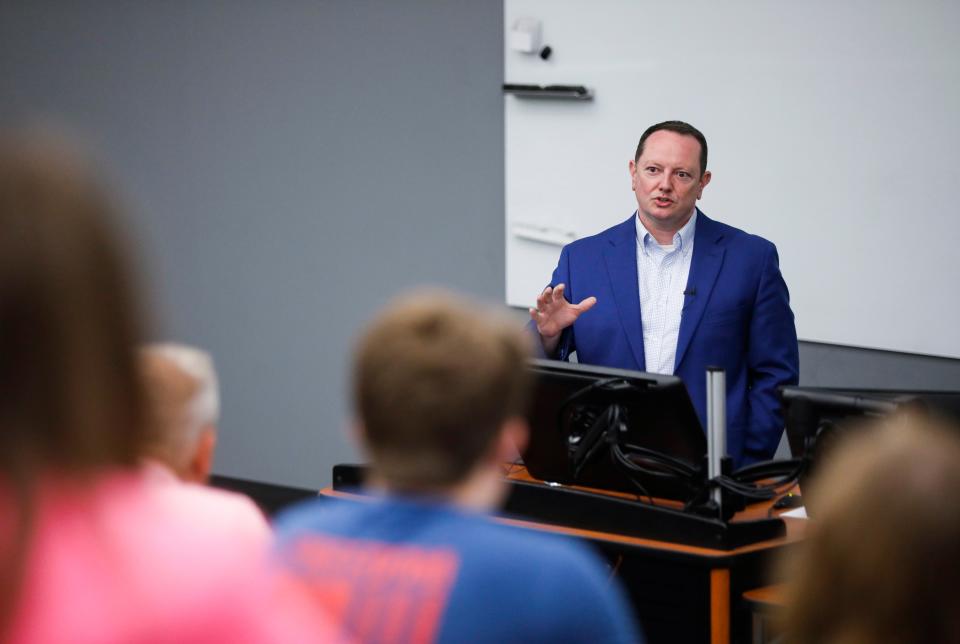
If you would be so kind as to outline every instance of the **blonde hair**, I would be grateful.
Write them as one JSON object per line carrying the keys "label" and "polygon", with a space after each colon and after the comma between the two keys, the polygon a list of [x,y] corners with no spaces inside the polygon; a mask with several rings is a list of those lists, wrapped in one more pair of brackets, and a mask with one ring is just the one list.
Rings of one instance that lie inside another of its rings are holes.
{"label": "blonde hair", "polygon": [[960,642],[960,517],[960,506],[955,497],[960,485],[960,428],[943,421],[909,412],[886,419],[847,440],[833,452],[810,493],[817,502],[817,518],[811,521],[808,538],[784,565],[792,590],[784,626],[789,642],[826,644]]}

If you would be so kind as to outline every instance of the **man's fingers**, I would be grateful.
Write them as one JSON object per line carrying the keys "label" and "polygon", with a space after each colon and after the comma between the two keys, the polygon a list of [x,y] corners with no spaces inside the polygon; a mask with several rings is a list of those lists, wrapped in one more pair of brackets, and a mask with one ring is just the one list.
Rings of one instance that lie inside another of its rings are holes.
{"label": "man's fingers", "polygon": [[597,297],[591,296],[581,301],[577,306],[578,309],[581,313],[586,311],[593,307],[597,301]]}
{"label": "man's fingers", "polygon": [[538,318],[539,312],[536,308],[529,308],[529,313],[532,320],[536,322]]}
{"label": "man's fingers", "polygon": [[553,288],[553,299],[560,302],[564,299],[564,294],[565,286],[562,282]]}
{"label": "man's fingers", "polygon": [[548,286],[540,294],[537,299],[537,309],[542,310],[544,306],[550,303],[553,289]]}

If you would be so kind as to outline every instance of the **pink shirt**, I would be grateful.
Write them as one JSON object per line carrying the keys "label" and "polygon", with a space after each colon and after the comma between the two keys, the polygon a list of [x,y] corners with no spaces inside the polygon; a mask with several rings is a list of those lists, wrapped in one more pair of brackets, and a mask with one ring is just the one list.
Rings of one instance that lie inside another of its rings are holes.
{"label": "pink shirt", "polygon": [[9,642],[16,644],[74,644],[232,642],[238,643],[331,641],[332,633],[319,616],[303,610],[293,591],[282,592],[266,564],[271,531],[256,507],[243,496],[180,482],[159,465],[149,465],[140,472],[114,472],[86,485],[50,478],[38,490],[34,528]]}

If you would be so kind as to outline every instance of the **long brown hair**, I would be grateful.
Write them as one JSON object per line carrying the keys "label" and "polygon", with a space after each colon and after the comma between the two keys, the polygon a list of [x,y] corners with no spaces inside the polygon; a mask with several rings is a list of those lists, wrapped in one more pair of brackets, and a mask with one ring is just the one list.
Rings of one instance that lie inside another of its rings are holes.
{"label": "long brown hair", "polygon": [[37,478],[46,473],[83,477],[104,467],[135,464],[147,429],[144,396],[136,371],[134,351],[142,339],[140,315],[123,246],[116,230],[112,201],[79,156],[47,135],[0,135],[0,489],[12,500],[14,512],[12,550],[0,553],[0,633],[10,620],[29,540],[33,493]]}
{"label": "long brown hair", "polygon": [[817,517],[809,527],[808,538],[784,567],[791,591],[785,624],[786,642],[835,644],[960,642],[960,505],[955,497],[960,487],[960,428],[944,421],[911,414],[889,418],[875,427],[866,427],[834,451],[811,491],[819,500]]}

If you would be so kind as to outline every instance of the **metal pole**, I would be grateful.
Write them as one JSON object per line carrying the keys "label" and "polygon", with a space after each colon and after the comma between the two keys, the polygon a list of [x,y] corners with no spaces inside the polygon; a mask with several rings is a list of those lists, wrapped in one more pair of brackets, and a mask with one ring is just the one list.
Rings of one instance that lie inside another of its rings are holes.
{"label": "metal pole", "polygon": [[[708,478],[713,479],[721,474],[721,460],[726,454],[726,395],[725,374],[724,370],[718,367],[707,367],[706,376],[707,393],[708,451]],[[711,490],[711,497],[719,508],[721,508],[721,491],[718,487]]]}

